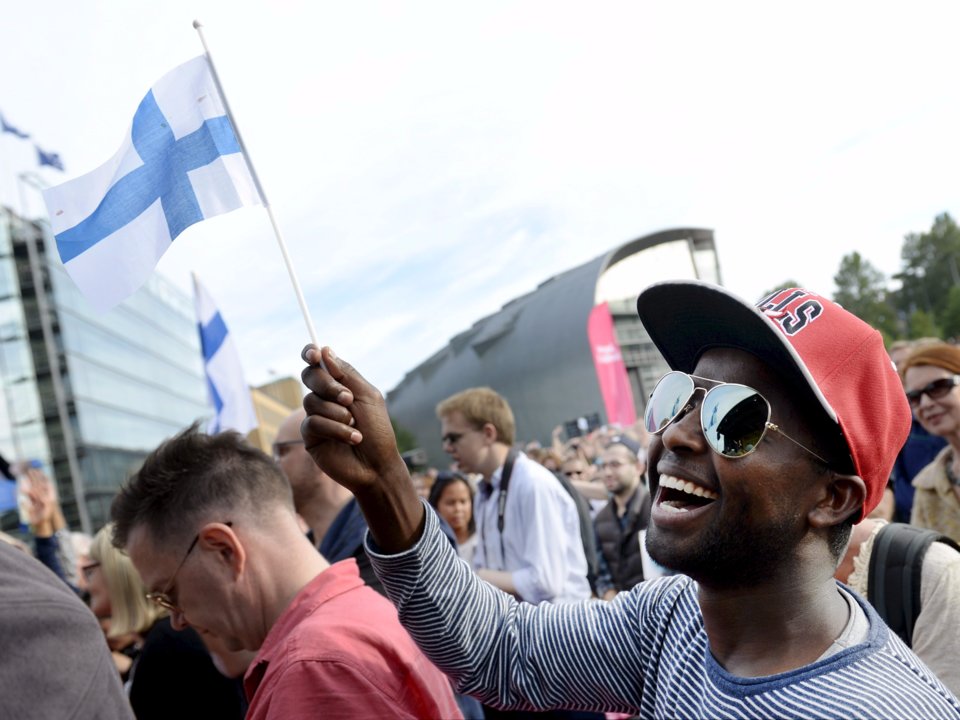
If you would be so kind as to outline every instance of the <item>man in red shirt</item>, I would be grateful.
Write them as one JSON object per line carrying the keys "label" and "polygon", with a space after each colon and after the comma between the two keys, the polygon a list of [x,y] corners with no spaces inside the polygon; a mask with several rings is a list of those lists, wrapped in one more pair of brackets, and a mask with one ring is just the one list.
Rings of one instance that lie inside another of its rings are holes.
{"label": "man in red shirt", "polygon": [[112,505],[116,544],[126,549],[149,591],[148,597],[169,610],[174,628],[192,627],[228,651],[260,649],[243,678],[250,720],[325,716],[342,717],[461,718],[448,680],[420,651],[400,624],[392,604],[362,583],[353,558],[331,565],[311,545],[297,523],[289,484],[276,463],[234,433],[206,436],[193,427],[166,442],[148,456],[138,473],[123,487]]}

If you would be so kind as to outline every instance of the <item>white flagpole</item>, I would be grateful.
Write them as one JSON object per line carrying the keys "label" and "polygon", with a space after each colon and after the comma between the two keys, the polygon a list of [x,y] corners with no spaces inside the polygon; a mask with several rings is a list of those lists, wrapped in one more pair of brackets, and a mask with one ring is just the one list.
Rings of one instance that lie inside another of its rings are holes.
{"label": "white flagpole", "polygon": [[214,82],[219,93],[246,163],[269,218],[274,231],[299,304],[302,312],[313,344],[320,347],[317,334],[288,253],[287,248],[248,152],[245,146],[238,126],[231,111],[228,101],[221,84],[202,30],[202,24],[197,20],[193,20],[193,26],[197,31],[204,49]]}

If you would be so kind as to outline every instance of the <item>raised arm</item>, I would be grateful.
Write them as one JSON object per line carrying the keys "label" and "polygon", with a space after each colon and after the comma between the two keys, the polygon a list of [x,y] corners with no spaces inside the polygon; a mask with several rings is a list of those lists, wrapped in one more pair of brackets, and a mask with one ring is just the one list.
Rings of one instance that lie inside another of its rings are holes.
{"label": "raised arm", "polygon": [[64,553],[60,543],[60,536],[69,543],[69,537],[65,532],[65,523],[53,485],[49,478],[39,470],[31,469],[27,472],[27,494],[30,501],[29,516],[30,526],[34,536],[35,556],[75,591],[80,593],[64,561]]}
{"label": "raised arm", "polygon": [[388,553],[400,552],[412,546],[422,533],[425,514],[406,466],[398,450],[383,396],[352,367],[338,358],[328,346],[320,350],[309,344],[301,354],[308,367],[302,371],[303,382],[312,391],[305,396],[303,404],[307,415],[301,426],[301,432],[308,452],[323,471],[354,494],[363,512],[374,540],[381,549]]}
{"label": "raised arm", "polygon": [[[441,532],[435,514],[426,513],[399,454],[382,395],[329,349],[307,346],[302,355],[309,366],[301,374],[310,392],[303,401],[307,416],[301,428],[307,449],[325,472],[354,493],[366,517],[376,547],[366,546],[388,597],[396,605],[401,622],[430,659],[456,682],[459,689],[498,707],[542,710],[561,707],[600,710],[636,710],[641,707],[647,662],[640,649],[641,617],[666,618],[670,614],[640,611],[641,595],[624,592],[615,603],[588,602],[562,605],[521,603],[480,579],[457,555]],[[645,598],[647,605],[663,593],[658,591]]]}

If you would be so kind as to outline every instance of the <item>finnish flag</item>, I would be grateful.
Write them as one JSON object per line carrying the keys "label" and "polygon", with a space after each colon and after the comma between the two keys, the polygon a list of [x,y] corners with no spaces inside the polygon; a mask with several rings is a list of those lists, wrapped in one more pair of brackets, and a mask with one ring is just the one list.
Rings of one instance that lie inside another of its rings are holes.
{"label": "finnish flag", "polygon": [[194,274],[193,279],[196,311],[205,371],[210,399],[214,412],[207,429],[210,434],[228,430],[234,430],[245,435],[258,424],[249,389],[245,380],[238,352],[228,332],[227,326],[209,294]]}
{"label": "finnish flag", "polygon": [[148,92],[137,109],[130,130],[120,149],[107,163],[89,173],[43,192],[60,258],[80,290],[99,312],[113,307],[142,286],[174,239],[191,224],[241,207],[262,202],[204,55],[198,56],[167,73]]}

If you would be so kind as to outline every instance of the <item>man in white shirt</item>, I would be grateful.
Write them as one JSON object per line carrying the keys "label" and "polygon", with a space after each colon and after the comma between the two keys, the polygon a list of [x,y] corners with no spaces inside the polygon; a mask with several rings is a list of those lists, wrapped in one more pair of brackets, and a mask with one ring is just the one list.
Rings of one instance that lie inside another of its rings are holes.
{"label": "man in white shirt", "polygon": [[482,474],[474,509],[478,540],[473,564],[480,578],[531,603],[578,601],[591,596],[577,510],[571,497],[551,472],[522,453],[512,449],[515,439],[515,423],[512,411],[505,399],[490,388],[471,388],[449,397],[437,406],[444,449],[458,465],[459,471]]}

